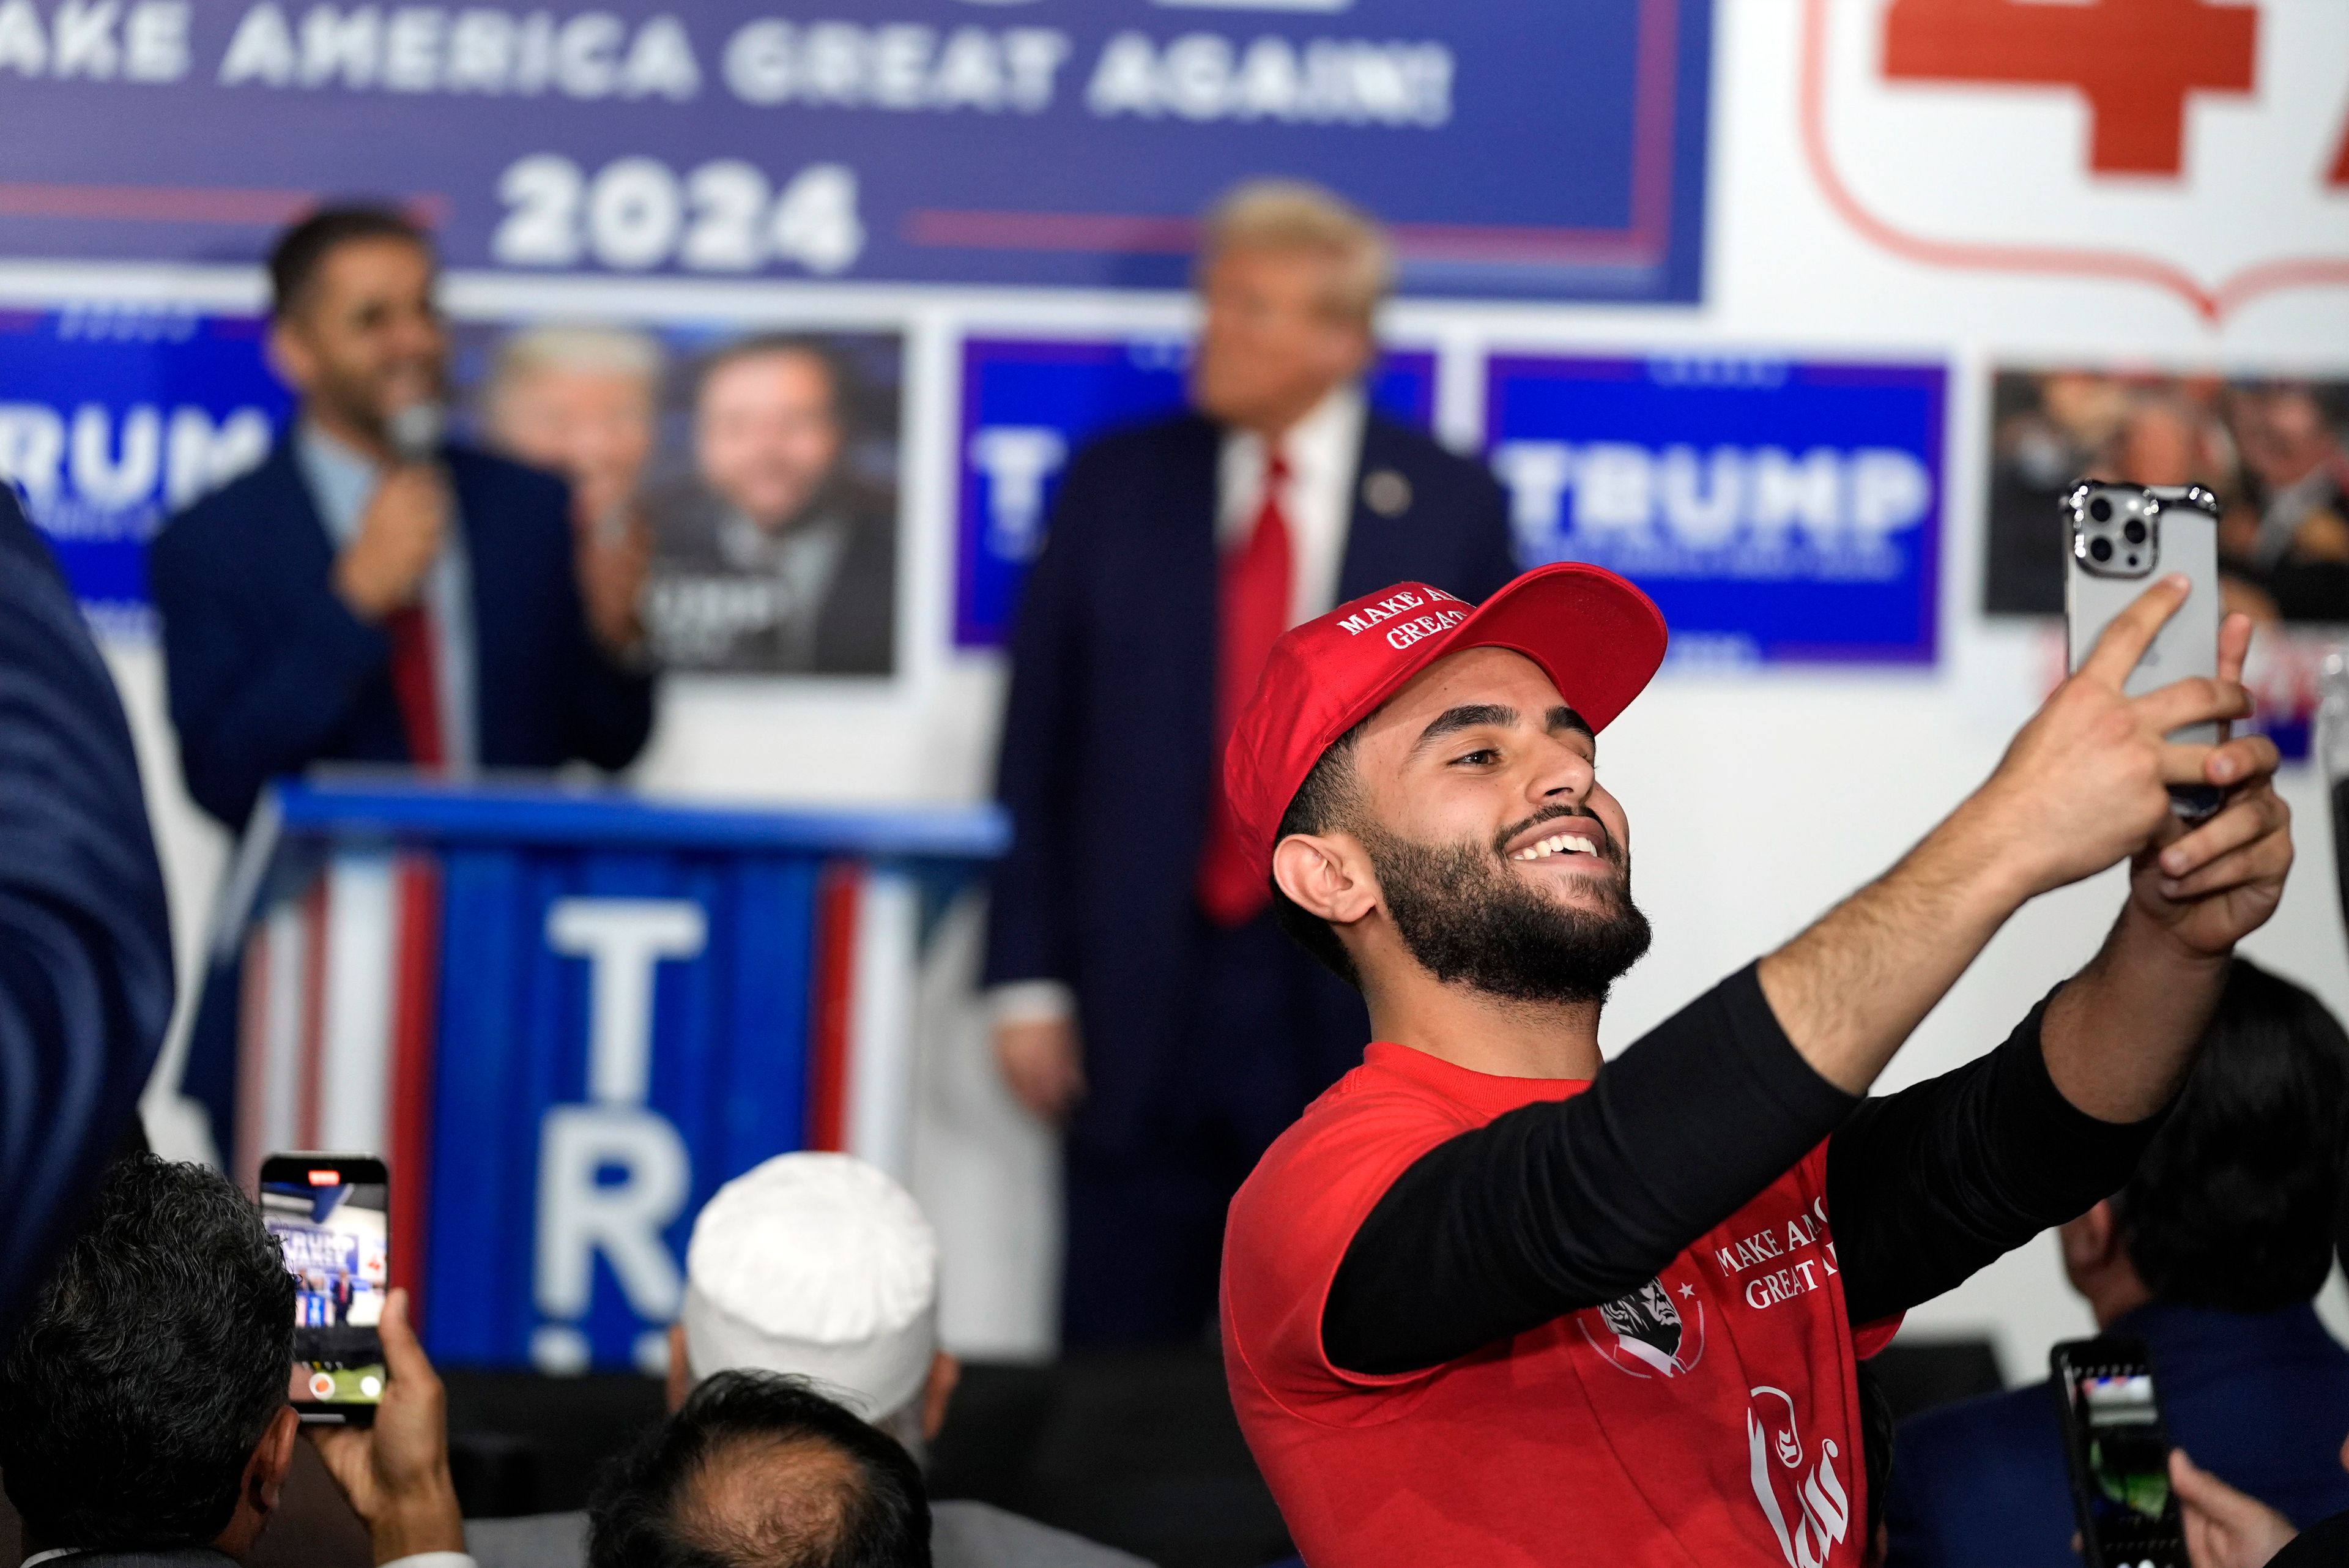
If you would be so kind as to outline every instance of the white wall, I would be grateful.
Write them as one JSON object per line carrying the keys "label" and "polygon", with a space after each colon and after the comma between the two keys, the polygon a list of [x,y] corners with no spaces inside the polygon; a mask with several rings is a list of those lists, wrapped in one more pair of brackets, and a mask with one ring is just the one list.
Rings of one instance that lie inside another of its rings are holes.
{"label": "white wall", "polygon": [[[1604,1033],[1616,1047],[1888,864],[1992,766],[2047,679],[2044,632],[1977,616],[1988,369],[2000,363],[2145,363],[2168,368],[2349,370],[2349,317],[2338,288],[2267,295],[2210,325],[2172,296],[2137,285],[1954,271],[1896,259],[1837,217],[1804,162],[1796,110],[1803,0],[1720,0],[1716,45],[1707,303],[1697,310],[1404,304],[1391,312],[1390,337],[1444,348],[1443,424],[1456,438],[1475,430],[1479,348],[1663,348],[1945,360],[1952,367],[1941,664],[1923,673],[1790,671],[1663,678],[1605,737],[1604,771],[1637,829],[1639,893],[1659,932],[1652,956],[1621,985]],[[766,285],[572,283],[460,275],[448,294],[458,315],[613,309],[616,288],[644,315],[902,323],[911,331],[905,677],[888,688],[678,680],[636,781],[660,792],[750,798],[910,802],[979,798],[989,769],[1000,671],[945,649],[957,332],[1166,329],[1188,318],[1180,298]],[[2261,100],[2199,100],[2191,114],[2189,177],[2178,184],[2082,180],[2083,110],[2061,94],[1884,88],[1870,78],[1877,0],[1829,5],[1828,140],[1855,190],[1898,215],[1982,238],[2095,239],[2160,249],[2210,276],[2278,249],[2339,248],[2345,196],[2317,193],[2311,173],[2337,132],[2349,6],[2264,6]],[[983,1033],[947,996],[936,997],[918,1180],[947,1241],[947,1334],[960,1349],[997,1354],[1041,1351],[1049,1340],[1050,1150],[984,1070]],[[2110,877],[2039,902],[2018,917],[1922,1028],[1885,1084],[1912,1083],[1994,1045],[2030,1002],[2089,953],[2118,903]],[[2050,1342],[2087,1327],[2043,1240],[1910,1316],[1918,1331],[1993,1333],[2011,1376],[2031,1375]],[[2349,954],[2330,887],[2330,837],[2314,781],[2303,770],[2283,783],[2299,819],[2302,859],[2279,915],[2249,949],[2349,1014]],[[151,653],[118,649],[114,659],[145,754],[185,951],[222,857],[177,792]],[[0,296],[167,296],[250,307],[256,286],[242,270],[0,268]],[[974,946],[962,927],[942,959],[968,970]]]}

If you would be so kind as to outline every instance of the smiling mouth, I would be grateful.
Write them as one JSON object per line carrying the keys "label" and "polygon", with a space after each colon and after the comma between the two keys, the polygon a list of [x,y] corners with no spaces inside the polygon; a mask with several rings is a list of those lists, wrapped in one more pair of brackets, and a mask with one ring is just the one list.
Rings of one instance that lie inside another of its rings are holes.
{"label": "smiling mouth", "polygon": [[1552,835],[1512,854],[1509,858],[1520,861],[1535,861],[1560,855],[1576,855],[1597,857],[1599,854],[1597,839],[1591,835],[1578,831],[1568,831]]}

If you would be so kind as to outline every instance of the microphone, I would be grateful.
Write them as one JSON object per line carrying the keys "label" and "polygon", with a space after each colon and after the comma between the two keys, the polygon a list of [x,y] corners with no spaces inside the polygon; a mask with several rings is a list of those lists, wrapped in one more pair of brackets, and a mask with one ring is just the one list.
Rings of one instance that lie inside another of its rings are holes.
{"label": "microphone", "polygon": [[438,401],[425,400],[409,404],[395,410],[385,422],[388,440],[394,455],[404,464],[434,461],[446,431],[447,419],[445,409]]}

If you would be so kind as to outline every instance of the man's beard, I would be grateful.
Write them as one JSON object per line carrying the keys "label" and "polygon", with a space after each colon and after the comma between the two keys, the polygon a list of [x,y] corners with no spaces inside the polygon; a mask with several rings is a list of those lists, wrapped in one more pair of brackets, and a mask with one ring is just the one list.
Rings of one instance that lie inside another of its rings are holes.
{"label": "man's beard", "polygon": [[1650,924],[1630,898],[1628,859],[1610,834],[1602,851],[1618,873],[1612,885],[1594,884],[1606,906],[1594,910],[1564,905],[1521,882],[1506,867],[1503,846],[1527,824],[1512,829],[1494,844],[1423,845],[1362,824],[1356,831],[1369,855],[1396,929],[1409,952],[1436,978],[1513,1001],[1576,1003],[1604,1002],[1613,983],[1646,952],[1651,940]]}

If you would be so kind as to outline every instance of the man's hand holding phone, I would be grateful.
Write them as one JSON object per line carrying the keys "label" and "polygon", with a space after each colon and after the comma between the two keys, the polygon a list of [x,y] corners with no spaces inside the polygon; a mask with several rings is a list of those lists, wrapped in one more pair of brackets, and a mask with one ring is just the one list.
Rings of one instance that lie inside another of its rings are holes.
{"label": "man's hand holding phone", "polygon": [[369,1531],[378,1564],[428,1552],[465,1551],[461,1516],[449,1467],[443,1387],[408,1321],[408,1293],[397,1289],[389,1293],[378,1327],[388,1378],[371,1427],[306,1428],[332,1476]]}
{"label": "man's hand holding phone", "polygon": [[[2213,845],[2245,849],[2262,836],[2245,833],[2266,820],[2277,750],[2264,736],[2239,737],[2212,745],[2171,742],[2168,733],[2193,725],[2249,716],[2251,701],[2239,678],[2250,625],[2233,617],[2220,641],[2235,650],[2218,679],[2189,678],[2132,698],[2124,684],[2163,624],[2185,601],[2183,578],[2157,581],[2110,623],[2079,669],[2054,691],[2017,737],[1971,805],[1995,824],[1990,845],[2023,876],[2023,898],[2066,885],[2180,837],[2181,826],[2170,812],[2169,785],[2210,784],[2228,788],[2238,797],[2202,826],[2215,835],[2187,846],[2180,876],[2209,867],[2210,878],[2164,897],[2166,919],[2201,897],[2239,887],[2248,867],[2282,883],[2272,844],[2222,867],[2203,854]],[[2192,932],[2205,940],[2227,925],[2222,918],[2203,917]],[[2284,866],[2290,860],[2288,831],[2281,841]]]}
{"label": "man's hand holding phone", "polygon": [[[2263,735],[2235,737],[2207,750],[2201,778],[2226,792],[2220,811],[2196,824],[2170,817],[2132,864],[2131,908],[2198,956],[2221,957],[2273,914],[2293,857],[2290,808],[2274,789],[2273,774],[2280,760],[2276,746]],[[2220,626],[2218,684],[2238,691],[2252,628],[2248,616],[2230,615]]]}

